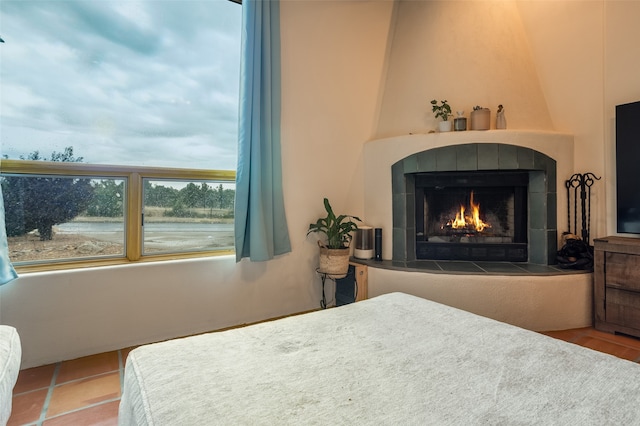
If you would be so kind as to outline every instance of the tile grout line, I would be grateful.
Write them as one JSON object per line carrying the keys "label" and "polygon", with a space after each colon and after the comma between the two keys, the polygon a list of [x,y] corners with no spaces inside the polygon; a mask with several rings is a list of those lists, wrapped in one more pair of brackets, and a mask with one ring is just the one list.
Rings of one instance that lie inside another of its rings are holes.
{"label": "tile grout line", "polygon": [[62,362],[57,362],[54,370],[48,392],[45,398],[41,412],[39,420],[38,420],[36,425],[41,426],[43,421],[46,419],[46,414],[48,410],[49,405],[55,386]]}
{"label": "tile grout line", "polygon": [[[46,420],[49,420],[57,418],[82,411],[88,409],[96,407],[107,404],[112,402],[119,401],[120,397],[114,398],[102,401],[92,404],[69,410],[69,411],[62,412],[53,416],[46,418]],[[42,423],[38,423],[39,426]]]}
{"label": "tile grout line", "polygon": [[14,393],[13,392],[12,397],[16,397],[23,396],[32,392],[35,392],[46,389],[49,389],[50,385],[50,384],[45,386],[28,390],[23,391],[18,393]]}
{"label": "tile grout line", "polygon": [[124,378],[124,365],[122,353],[122,349],[118,349],[118,356],[120,379],[120,395],[121,397],[123,392]]}
{"label": "tile grout line", "polygon": [[113,374],[117,372],[119,373],[119,369],[114,369],[112,370],[103,372],[89,375],[72,379],[73,380],[68,380],[64,382],[56,383],[56,386],[63,386],[83,381],[90,379],[97,378]]}
{"label": "tile grout line", "polygon": [[[106,375],[113,374],[116,370],[106,372],[84,377],[82,377],[59,384],[57,383],[62,362],[57,362],[50,383],[47,387],[40,388],[35,390],[44,389],[48,389],[39,418],[33,422],[24,426],[42,426],[43,422],[50,419],[46,417],[52,395],[54,390],[57,385],[65,385],[84,380],[88,378],[98,377]],[[89,408],[120,400],[120,396],[107,400],[54,415],[49,418],[55,418]],[[120,385],[120,393],[122,393],[123,381],[123,364],[121,350],[118,350],[118,369]],[[24,394],[35,391],[33,390],[29,391],[26,391],[20,394]]]}

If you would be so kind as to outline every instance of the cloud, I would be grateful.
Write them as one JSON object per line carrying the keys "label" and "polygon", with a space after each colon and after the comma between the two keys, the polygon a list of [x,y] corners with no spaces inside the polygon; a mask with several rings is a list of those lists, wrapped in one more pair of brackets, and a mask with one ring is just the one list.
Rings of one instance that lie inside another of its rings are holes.
{"label": "cloud", "polygon": [[76,154],[91,163],[226,169],[235,169],[237,126],[241,6],[226,0],[59,1],[3,0],[0,4],[0,32],[6,43],[0,45],[2,88],[0,95],[0,139],[3,153],[14,159],[36,150],[46,155],[72,145]]}

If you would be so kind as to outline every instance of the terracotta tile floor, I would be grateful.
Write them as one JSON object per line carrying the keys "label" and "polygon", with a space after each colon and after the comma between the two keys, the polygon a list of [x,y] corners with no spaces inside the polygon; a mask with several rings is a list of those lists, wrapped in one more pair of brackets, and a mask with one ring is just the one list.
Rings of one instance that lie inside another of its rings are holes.
{"label": "terracotta tile floor", "polygon": [[[55,426],[66,425],[81,426],[98,425],[102,426],[117,425],[117,414],[126,357],[131,348],[99,354],[49,365],[22,370],[14,390],[12,415],[7,426],[23,425],[36,426]],[[640,363],[640,339],[600,332],[592,328],[581,328],[570,330],[545,332],[546,335]]]}
{"label": "terracotta tile floor", "polygon": [[44,366],[21,370],[13,394],[12,414],[8,422],[8,426],[24,425],[37,426],[52,426],[117,425],[118,406],[121,394],[121,386],[126,357],[131,348],[98,354]]}

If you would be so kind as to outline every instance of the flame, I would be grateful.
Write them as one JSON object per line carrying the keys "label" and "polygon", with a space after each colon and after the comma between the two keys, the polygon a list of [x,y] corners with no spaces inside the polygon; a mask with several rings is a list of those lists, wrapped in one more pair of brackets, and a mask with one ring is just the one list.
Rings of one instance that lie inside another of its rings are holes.
{"label": "flame", "polygon": [[485,228],[489,228],[492,226],[480,219],[480,204],[474,202],[473,190],[470,195],[471,216],[465,216],[465,206],[460,205],[460,211],[456,214],[456,218],[448,222],[447,225],[455,229],[461,229],[470,228],[474,229],[478,232],[482,232]]}
{"label": "flame", "polygon": [[463,228],[467,226],[464,214],[465,211],[465,207],[461,205],[460,208],[460,212],[456,214],[456,218],[452,221],[450,221],[450,223],[451,227],[456,228],[454,229]]}

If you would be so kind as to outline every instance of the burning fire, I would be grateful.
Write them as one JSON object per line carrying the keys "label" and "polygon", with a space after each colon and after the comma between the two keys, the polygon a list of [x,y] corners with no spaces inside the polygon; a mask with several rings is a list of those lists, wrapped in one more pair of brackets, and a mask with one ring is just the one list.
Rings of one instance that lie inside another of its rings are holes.
{"label": "burning fire", "polygon": [[472,229],[478,232],[482,232],[485,228],[489,228],[492,226],[480,219],[480,204],[474,202],[473,190],[470,195],[470,199],[471,215],[465,216],[465,206],[461,205],[460,210],[456,215],[455,219],[453,219],[447,222],[446,226],[455,229]]}

